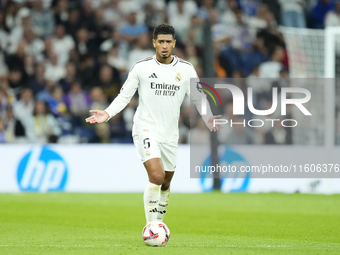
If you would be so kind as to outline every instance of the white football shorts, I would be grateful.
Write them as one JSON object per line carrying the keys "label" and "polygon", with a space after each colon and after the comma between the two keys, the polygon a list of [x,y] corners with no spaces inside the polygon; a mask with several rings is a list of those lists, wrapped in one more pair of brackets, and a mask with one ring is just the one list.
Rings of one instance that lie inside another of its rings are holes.
{"label": "white football shorts", "polygon": [[133,136],[133,140],[136,148],[138,157],[142,160],[143,163],[150,159],[155,158],[161,158],[163,165],[165,171],[175,171],[176,166],[177,154],[177,150],[178,144],[177,142],[169,143],[161,143],[157,142],[149,132],[145,131],[137,133]]}

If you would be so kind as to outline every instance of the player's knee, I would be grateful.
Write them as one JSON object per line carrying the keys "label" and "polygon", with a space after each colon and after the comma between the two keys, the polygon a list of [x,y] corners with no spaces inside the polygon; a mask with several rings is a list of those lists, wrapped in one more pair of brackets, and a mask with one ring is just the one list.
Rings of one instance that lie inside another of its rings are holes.
{"label": "player's knee", "polygon": [[164,173],[155,173],[151,175],[149,179],[150,182],[155,184],[158,185],[162,185],[164,181],[165,175]]}

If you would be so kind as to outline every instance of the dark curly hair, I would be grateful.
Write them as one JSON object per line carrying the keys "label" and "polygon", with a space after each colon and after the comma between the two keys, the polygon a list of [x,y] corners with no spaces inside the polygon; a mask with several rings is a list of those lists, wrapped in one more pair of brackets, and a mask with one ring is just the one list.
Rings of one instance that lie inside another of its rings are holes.
{"label": "dark curly hair", "polygon": [[161,24],[159,25],[154,28],[153,35],[153,39],[155,39],[156,40],[158,35],[161,34],[171,34],[175,40],[175,30],[171,25],[167,24]]}

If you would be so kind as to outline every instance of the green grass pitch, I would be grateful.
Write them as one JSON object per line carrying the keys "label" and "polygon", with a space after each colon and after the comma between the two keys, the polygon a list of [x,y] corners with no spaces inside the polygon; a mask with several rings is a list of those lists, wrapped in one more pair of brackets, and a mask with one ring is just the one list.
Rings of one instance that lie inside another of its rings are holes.
{"label": "green grass pitch", "polygon": [[231,254],[340,254],[340,195],[314,195],[270,193],[266,194],[249,194],[243,193],[225,194],[216,192],[199,194],[171,194],[168,212],[164,221],[170,227],[171,237],[166,247],[148,247],[142,242],[141,232],[145,224],[142,194],[83,194],[61,193],[37,194],[30,193],[22,194],[0,194],[0,254],[105,254]]}

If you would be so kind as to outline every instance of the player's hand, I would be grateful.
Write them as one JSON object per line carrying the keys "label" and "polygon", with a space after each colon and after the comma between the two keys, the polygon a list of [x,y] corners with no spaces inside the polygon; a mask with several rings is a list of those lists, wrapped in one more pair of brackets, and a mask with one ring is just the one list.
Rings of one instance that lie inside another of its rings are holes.
{"label": "player's hand", "polygon": [[214,120],[219,118],[223,115],[216,115],[218,116],[213,116],[209,118],[207,125],[207,126],[212,133],[214,131],[215,133],[218,129],[219,131],[219,128],[224,128],[219,124],[215,124],[215,128],[214,125]]}
{"label": "player's hand", "polygon": [[86,118],[86,122],[88,122],[92,124],[97,123],[102,123],[106,121],[109,117],[109,114],[107,112],[100,110],[91,110],[88,112],[92,113],[96,113],[90,117]]}

